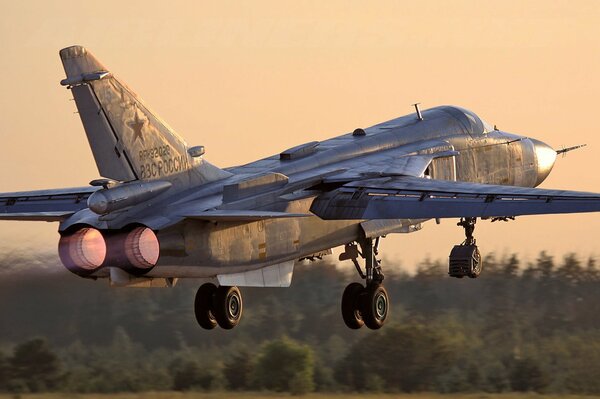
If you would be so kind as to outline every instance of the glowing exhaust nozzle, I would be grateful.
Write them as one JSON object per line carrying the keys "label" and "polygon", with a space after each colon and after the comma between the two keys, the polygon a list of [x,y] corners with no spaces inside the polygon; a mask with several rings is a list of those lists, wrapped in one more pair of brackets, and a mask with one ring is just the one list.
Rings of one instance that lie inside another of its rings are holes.
{"label": "glowing exhaust nozzle", "polygon": [[150,229],[146,227],[137,227],[127,234],[125,241],[125,254],[132,266],[141,269],[148,269],[154,267],[158,260],[160,251],[159,242],[154,232]]}
{"label": "glowing exhaust nozzle", "polygon": [[59,241],[59,256],[64,266],[73,272],[84,271],[92,271],[100,267],[103,263],[106,257],[107,250],[105,241],[100,231],[93,228],[86,227],[81,229],[70,235],[61,237]]}

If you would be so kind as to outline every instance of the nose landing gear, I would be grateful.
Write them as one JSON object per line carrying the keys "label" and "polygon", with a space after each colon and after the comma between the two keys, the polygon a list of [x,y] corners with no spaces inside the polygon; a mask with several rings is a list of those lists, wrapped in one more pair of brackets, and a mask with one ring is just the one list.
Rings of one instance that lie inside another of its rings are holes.
{"label": "nose landing gear", "polygon": [[[378,253],[379,237],[374,241],[370,238],[366,238],[359,243],[362,249],[362,253],[358,250],[358,246],[354,243],[346,244],[344,253],[340,254],[340,260],[352,260],[359,274],[366,282],[365,286],[355,282],[348,285],[343,294],[341,308],[343,320],[350,329],[358,329],[365,325],[371,329],[379,329],[385,324],[389,310],[389,300],[387,292],[382,284],[384,278],[381,268],[380,261],[375,258]],[[363,272],[357,259],[359,255],[365,259],[365,272]]]}
{"label": "nose landing gear", "polygon": [[449,271],[448,273],[451,277],[462,278],[466,276],[472,278],[477,278],[480,274],[482,270],[482,262],[481,255],[476,243],[473,233],[475,228],[476,218],[462,218],[456,225],[464,227],[466,239],[460,244],[454,246],[449,256]]}

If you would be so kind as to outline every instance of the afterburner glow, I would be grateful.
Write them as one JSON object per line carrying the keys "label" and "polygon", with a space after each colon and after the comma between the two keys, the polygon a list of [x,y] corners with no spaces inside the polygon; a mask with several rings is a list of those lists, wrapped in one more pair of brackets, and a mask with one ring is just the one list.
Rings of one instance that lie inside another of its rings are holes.
{"label": "afterburner glow", "polygon": [[156,265],[159,257],[159,242],[155,234],[151,229],[144,227],[138,227],[127,234],[125,241],[125,253],[130,263],[135,267],[145,269],[151,268]]}
{"label": "afterburner glow", "polygon": [[59,255],[62,262],[67,268],[72,269],[73,267],[88,270],[93,270],[101,266],[105,259],[107,250],[105,241],[101,233],[97,230],[93,228],[83,228],[70,235],[62,236],[59,242]]}

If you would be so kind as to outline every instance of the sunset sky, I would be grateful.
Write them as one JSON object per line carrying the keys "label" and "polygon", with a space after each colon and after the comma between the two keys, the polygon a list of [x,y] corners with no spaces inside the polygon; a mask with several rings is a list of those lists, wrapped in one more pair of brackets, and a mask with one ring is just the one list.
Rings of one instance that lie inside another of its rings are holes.
{"label": "sunset sky", "polygon": [[[420,101],[423,109],[444,104],[467,107],[502,130],[534,137],[557,148],[585,143],[589,146],[558,159],[554,171],[541,187],[600,192],[600,22],[600,1],[416,1],[404,2],[312,1],[230,1],[216,2],[152,1],[52,2],[0,0],[0,192],[86,185],[99,176],[70,93],[58,84],[65,77],[57,51],[73,44],[85,45],[104,65],[126,82],[191,145],[205,145],[207,160],[222,167],[246,163],[307,141],[322,140],[413,112],[411,104]],[[521,217],[510,223],[478,222],[476,234],[482,253],[518,252],[533,260],[541,249],[559,257],[570,251],[599,256],[600,213],[595,214]],[[416,234],[388,237],[382,244],[383,255],[409,269],[426,256],[445,259],[453,245],[463,240],[463,233],[454,220],[443,220],[439,227],[430,221]],[[0,222],[0,249],[54,251],[58,239],[56,223]]]}

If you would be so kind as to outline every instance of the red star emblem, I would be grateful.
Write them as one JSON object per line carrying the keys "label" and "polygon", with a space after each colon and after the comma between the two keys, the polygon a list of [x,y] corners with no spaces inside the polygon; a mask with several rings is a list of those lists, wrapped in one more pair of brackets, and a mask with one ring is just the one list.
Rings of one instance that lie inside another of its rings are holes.
{"label": "red star emblem", "polygon": [[145,124],[145,120],[139,118],[138,115],[137,110],[135,113],[135,119],[127,124],[133,130],[134,136],[134,142],[139,138],[144,143],[144,139],[142,131],[143,127]]}

